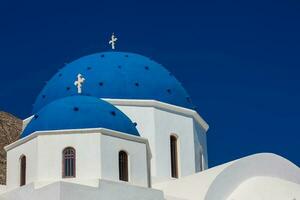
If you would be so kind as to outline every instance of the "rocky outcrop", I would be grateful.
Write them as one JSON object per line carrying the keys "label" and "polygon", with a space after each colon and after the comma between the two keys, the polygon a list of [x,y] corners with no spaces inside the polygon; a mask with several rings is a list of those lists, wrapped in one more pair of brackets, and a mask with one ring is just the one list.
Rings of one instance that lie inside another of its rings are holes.
{"label": "rocky outcrop", "polygon": [[0,184],[6,184],[6,153],[4,149],[5,146],[12,143],[18,139],[21,131],[22,131],[22,120],[21,120],[10,114],[5,112],[0,112]]}

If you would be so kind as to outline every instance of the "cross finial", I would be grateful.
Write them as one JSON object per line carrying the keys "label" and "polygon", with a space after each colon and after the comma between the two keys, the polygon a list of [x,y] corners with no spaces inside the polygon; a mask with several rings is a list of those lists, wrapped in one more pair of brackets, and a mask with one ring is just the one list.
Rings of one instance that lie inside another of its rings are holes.
{"label": "cross finial", "polygon": [[79,73],[77,76],[77,79],[74,83],[74,84],[77,88],[78,94],[81,94],[82,92],[82,86],[85,80],[86,79],[82,76],[83,75]]}
{"label": "cross finial", "polygon": [[115,46],[117,39],[114,34],[115,33],[112,33],[111,40],[109,41],[109,45],[110,44],[112,49],[114,50],[115,48]]}

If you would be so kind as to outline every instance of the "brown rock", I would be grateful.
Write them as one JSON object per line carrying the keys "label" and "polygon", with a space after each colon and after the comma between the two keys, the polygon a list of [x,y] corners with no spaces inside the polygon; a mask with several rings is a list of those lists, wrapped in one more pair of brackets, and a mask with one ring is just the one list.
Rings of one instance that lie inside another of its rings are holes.
{"label": "brown rock", "polygon": [[18,140],[20,134],[22,130],[22,120],[21,120],[10,114],[5,112],[0,111],[0,184],[6,184],[6,153],[4,149],[5,146],[12,143],[17,140]]}

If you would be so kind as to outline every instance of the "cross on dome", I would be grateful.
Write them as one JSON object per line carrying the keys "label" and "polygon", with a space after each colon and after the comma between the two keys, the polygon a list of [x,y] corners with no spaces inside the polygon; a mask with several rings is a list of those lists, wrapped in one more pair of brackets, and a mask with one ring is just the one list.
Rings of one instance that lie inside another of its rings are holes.
{"label": "cross on dome", "polygon": [[74,84],[77,88],[78,95],[79,94],[83,93],[82,92],[82,86],[85,80],[86,79],[82,76],[83,75],[79,73],[77,76],[77,79],[74,83]]}
{"label": "cross on dome", "polygon": [[115,45],[118,38],[115,37],[114,33],[112,33],[111,40],[109,41],[109,45],[110,44],[112,49],[114,50],[115,49]]}

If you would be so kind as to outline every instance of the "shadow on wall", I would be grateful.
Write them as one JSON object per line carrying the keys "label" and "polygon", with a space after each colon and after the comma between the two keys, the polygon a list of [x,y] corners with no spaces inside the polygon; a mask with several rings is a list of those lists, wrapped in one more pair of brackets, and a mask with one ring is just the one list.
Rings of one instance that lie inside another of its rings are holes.
{"label": "shadow on wall", "polygon": [[6,182],[6,153],[4,149],[5,146],[12,143],[17,140],[18,140],[20,133],[22,130],[22,126],[23,122],[19,119],[12,115],[8,113],[0,111],[0,184],[5,186]]}

